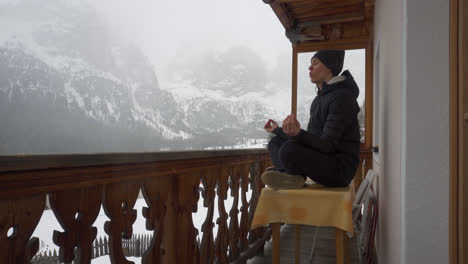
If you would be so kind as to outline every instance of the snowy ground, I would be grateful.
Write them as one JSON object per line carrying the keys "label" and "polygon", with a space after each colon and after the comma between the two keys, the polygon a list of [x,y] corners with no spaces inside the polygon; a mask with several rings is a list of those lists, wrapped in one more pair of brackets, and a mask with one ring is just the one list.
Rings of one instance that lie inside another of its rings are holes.
{"label": "snowy ground", "polygon": [[[92,259],[91,263],[96,264],[109,264],[110,262],[109,256],[107,254],[106,256],[102,256],[94,259]],[[126,258],[130,261],[132,261],[136,264],[140,264],[141,262],[141,257],[128,257]]]}
{"label": "snowy ground", "polygon": [[[52,211],[53,210],[45,210],[39,223],[32,237],[38,237],[40,240],[40,246],[39,253],[43,253],[49,250],[58,250],[58,247],[53,243],[52,238],[53,230],[63,231],[63,230],[57,221]],[[145,219],[142,215],[142,208],[147,206],[147,205],[143,198],[137,200],[134,209],[136,209],[138,215],[133,227],[133,234],[151,234],[154,232],[145,229]],[[192,214],[194,225],[199,231],[200,241],[203,234],[201,231],[201,227],[206,218],[207,208],[203,206],[203,199],[200,193],[200,198],[198,202],[198,211]],[[101,210],[94,224],[94,226],[98,228],[97,238],[107,236],[104,230],[104,223],[109,220],[101,206]],[[227,214],[232,207],[233,199],[230,195],[230,191],[228,191],[228,197],[224,203]],[[110,263],[109,256],[103,256],[92,260],[92,263],[102,264],[103,263]],[[213,219],[213,223],[216,223],[216,220],[219,216],[217,203],[217,195],[215,201],[215,207]],[[141,258],[131,258],[127,258],[137,263],[141,263]],[[216,237],[218,226],[215,224],[213,229],[214,237]],[[251,189],[247,193],[247,201],[249,201],[251,196]],[[241,196],[239,196],[238,209],[241,207]],[[238,216],[239,224],[241,215],[239,212]]]}
{"label": "snowy ground", "polygon": [[216,149],[214,150],[221,149],[243,149],[262,148],[266,148],[266,147],[268,143],[266,138],[264,139],[251,139],[244,143],[243,144],[239,143],[238,143],[234,146],[221,146],[209,147],[203,148],[206,150],[211,150]]}

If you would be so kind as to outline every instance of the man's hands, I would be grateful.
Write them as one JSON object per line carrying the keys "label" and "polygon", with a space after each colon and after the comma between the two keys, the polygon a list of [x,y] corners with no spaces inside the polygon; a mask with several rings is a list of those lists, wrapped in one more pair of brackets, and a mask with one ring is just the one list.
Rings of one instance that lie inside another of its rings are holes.
{"label": "man's hands", "polygon": [[269,119],[264,126],[264,128],[267,132],[271,132],[278,127],[278,125],[274,120],[270,119]]}
{"label": "man's hands", "polygon": [[[300,124],[296,118],[295,114],[291,114],[286,117],[283,121],[282,125],[282,129],[284,133],[290,136],[296,136],[299,134],[300,130]],[[264,128],[267,132],[271,132],[278,127],[278,125],[274,120],[270,119],[266,122]]]}
{"label": "man's hands", "polygon": [[300,124],[296,118],[295,114],[290,114],[292,115],[289,115],[283,120],[282,129],[284,133],[290,136],[296,136],[299,134],[300,130]]}

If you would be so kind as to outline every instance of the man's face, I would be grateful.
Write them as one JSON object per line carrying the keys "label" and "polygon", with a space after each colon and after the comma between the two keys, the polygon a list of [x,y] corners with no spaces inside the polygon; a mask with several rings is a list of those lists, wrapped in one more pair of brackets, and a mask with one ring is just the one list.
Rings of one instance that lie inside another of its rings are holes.
{"label": "man's face", "polygon": [[311,59],[311,64],[309,68],[309,74],[311,81],[312,82],[317,84],[323,82],[327,76],[331,73],[329,69],[322,63],[321,63],[319,59],[315,58]]}

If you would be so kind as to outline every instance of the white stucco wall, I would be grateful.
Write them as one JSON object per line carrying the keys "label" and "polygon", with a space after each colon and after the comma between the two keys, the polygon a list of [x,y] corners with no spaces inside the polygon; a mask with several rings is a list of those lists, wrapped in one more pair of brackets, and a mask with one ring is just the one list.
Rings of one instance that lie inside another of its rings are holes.
{"label": "white stucco wall", "polygon": [[380,146],[380,153],[375,155],[373,165],[378,177],[376,187],[378,193],[380,213],[377,234],[377,249],[380,263],[448,263],[449,177],[449,85],[449,2],[442,0],[376,0],[375,21],[375,30],[374,127],[374,142]]}
{"label": "white stucco wall", "polygon": [[400,226],[401,194],[400,176],[401,172],[400,160],[401,154],[401,134],[402,116],[401,85],[402,19],[401,0],[376,0],[375,13],[374,53],[375,52],[374,75],[374,143],[379,145],[379,153],[374,155],[373,167],[377,175],[377,192],[379,203],[379,218],[376,241],[379,263],[386,264],[400,263],[401,225]]}
{"label": "white stucco wall", "polygon": [[402,189],[405,193],[402,197],[402,222],[403,226],[402,239],[402,263],[448,263],[449,246],[449,1],[443,0],[403,0],[403,60],[402,93],[403,97],[402,158]]}

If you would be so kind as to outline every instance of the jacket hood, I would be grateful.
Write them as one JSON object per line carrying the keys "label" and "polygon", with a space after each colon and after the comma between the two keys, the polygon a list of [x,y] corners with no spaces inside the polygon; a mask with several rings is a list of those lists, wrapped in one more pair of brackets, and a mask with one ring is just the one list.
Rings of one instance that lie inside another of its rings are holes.
{"label": "jacket hood", "polygon": [[342,81],[337,82],[330,84],[323,83],[322,85],[322,89],[321,90],[319,89],[317,93],[319,95],[323,95],[332,91],[337,90],[341,90],[351,94],[355,100],[359,95],[359,89],[353,77],[349,71],[347,70],[346,70],[340,75],[345,77],[346,78]]}

